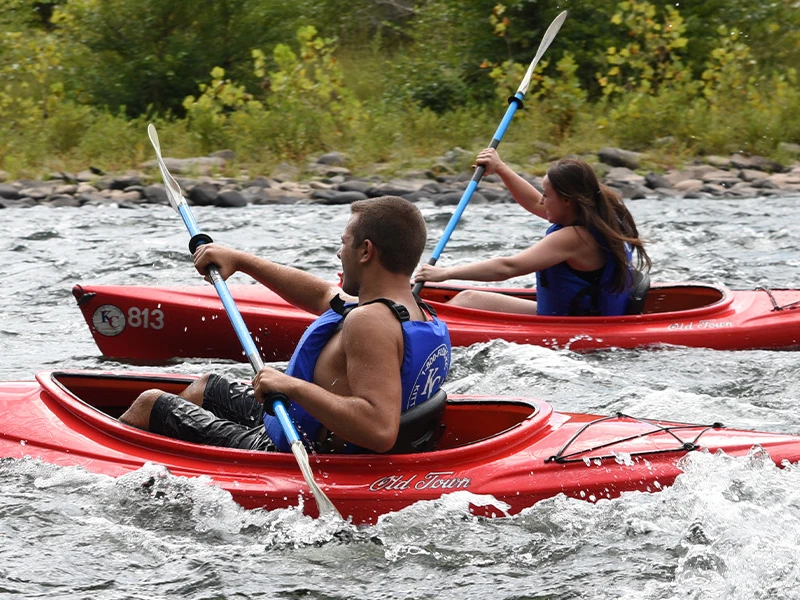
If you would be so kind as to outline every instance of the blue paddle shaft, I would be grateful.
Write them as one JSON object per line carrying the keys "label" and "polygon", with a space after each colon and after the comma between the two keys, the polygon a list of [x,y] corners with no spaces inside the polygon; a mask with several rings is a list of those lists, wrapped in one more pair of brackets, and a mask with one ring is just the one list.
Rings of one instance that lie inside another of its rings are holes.
{"label": "blue paddle shaft", "polygon": [[[232,297],[225,281],[221,276],[217,267],[212,265],[208,267],[208,273],[222,302],[246,355],[256,373],[264,366],[259,353]],[[177,208],[192,238],[201,233],[192,213],[187,204],[181,203]]]}
{"label": "blue paddle shaft", "polygon": [[[217,266],[211,265],[208,269],[209,275],[221,300],[242,346],[253,369],[257,373],[264,366],[263,362],[225,281],[220,274]],[[273,405],[273,410],[289,442],[293,443],[300,439],[284,405],[280,400],[276,400]],[[185,203],[181,203],[177,208],[192,238],[201,233],[198,225],[191,211]]]}
{"label": "blue paddle shaft", "polygon": [[[485,171],[485,166],[479,165],[476,169],[458,204],[428,262],[429,265],[435,265],[451,236],[480,181]],[[523,93],[519,91],[509,99],[509,106],[494,135],[489,147],[496,149],[499,145],[517,109],[522,105]],[[412,292],[419,294],[425,282],[419,282],[414,285]]]}
{"label": "blue paddle shaft", "polygon": [[[478,166],[475,171],[457,206],[455,211],[447,225],[441,239],[433,251],[430,264],[435,264],[442,252],[472,196],[485,171],[485,166]],[[505,133],[517,109],[522,103],[522,94],[519,91],[515,96],[509,99],[509,106],[503,118],[494,135],[489,147],[492,148],[497,148]]]}
{"label": "blue paddle shaft", "polygon": [[[228,315],[237,336],[244,350],[251,365],[256,373],[264,366],[263,362],[225,281],[220,274],[217,266],[211,265],[208,270],[209,275]],[[283,403],[276,400],[273,405],[273,410],[281,425],[290,443],[298,441],[299,437]],[[183,203],[178,206],[178,210],[192,238],[201,233],[199,227],[187,205]]]}

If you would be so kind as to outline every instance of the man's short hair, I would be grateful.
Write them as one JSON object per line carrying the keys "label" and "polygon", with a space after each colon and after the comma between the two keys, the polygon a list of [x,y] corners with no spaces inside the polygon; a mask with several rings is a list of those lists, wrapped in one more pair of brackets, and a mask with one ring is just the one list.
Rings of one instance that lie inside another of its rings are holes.
{"label": "man's short hair", "polygon": [[358,246],[368,238],[379,250],[378,255],[380,263],[384,268],[393,273],[399,273],[411,276],[416,268],[424,250],[427,235],[425,222],[419,209],[411,202],[402,198],[393,196],[382,197],[356,201],[351,204],[351,213],[358,216],[353,232],[353,245]]}

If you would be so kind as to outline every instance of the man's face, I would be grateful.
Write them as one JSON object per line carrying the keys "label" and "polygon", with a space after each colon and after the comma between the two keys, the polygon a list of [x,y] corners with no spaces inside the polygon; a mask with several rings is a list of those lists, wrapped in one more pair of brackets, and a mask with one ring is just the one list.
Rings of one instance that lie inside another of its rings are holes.
{"label": "man's face", "polygon": [[358,216],[354,215],[349,220],[341,237],[342,245],[337,253],[342,265],[342,289],[346,294],[357,296],[360,284],[360,272],[357,249],[353,247],[353,229]]}

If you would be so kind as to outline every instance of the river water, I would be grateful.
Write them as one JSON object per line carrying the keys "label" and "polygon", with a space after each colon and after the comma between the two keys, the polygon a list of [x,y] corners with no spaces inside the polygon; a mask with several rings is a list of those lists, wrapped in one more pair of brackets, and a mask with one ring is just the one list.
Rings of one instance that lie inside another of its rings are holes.
{"label": "river water", "polygon": [[[0,598],[227,598],[414,599],[418,598],[565,599],[709,599],[800,598],[800,468],[779,469],[756,453],[744,459],[692,454],[675,486],[657,494],[635,493],[593,504],[557,496],[509,519],[485,520],[468,516],[469,497],[461,493],[386,516],[375,526],[359,528],[310,520],[296,510],[246,511],[206,481],[175,478],[156,466],[116,479],[27,460],[0,460]],[[70,293],[74,283],[173,285],[201,283],[188,257],[188,236],[178,216],[167,207],[106,208],[37,208],[0,211],[0,380],[31,379],[37,370],[64,368],[202,373],[214,370],[245,378],[251,374],[246,364],[201,359],[147,367],[102,359]],[[673,419],[800,434],[800,366],[795,352],[753,351],[729,352],[679,348],[603,352],[584,354],[496,342],[455,350],[448,392],[526,395],[547,400],[559,410]],[[654,261],[652,281],[706,281],[738,288],[800,288],[799,198],[732,200],[641,200],[628,202]],[[334,280],[338,267],[335,255],[349,207],[300,205],[193,210],[202,228],[217,240]],[[543,235],[546,225],[513,205],[474,205],[467,208],[439,263],[469,261],[519,250]],[[432,250],[453,209],[422,203]],[[142,488],[141,482],[153,476],[158,485]],[[532,276],[511,283],[532,286]]]}

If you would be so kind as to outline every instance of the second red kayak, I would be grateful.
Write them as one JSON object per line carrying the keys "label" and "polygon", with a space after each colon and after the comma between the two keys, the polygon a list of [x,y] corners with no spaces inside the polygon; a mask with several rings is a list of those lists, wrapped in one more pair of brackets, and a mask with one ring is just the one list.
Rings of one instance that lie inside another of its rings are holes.
{"label": "second red kayak", "polygon": [[[427,285],[421,295],[448,325],[453,346],[467,346],[496,339],[577,351],[671,345],[731,350],[760,349],[792,349],[800,347],[800,290],[731,290],[721,286],[694,283],[654,284],[648,293],[642,314],[613,317],[556,317],[502,313],[456,307],[445,302],[465,287],[445,285]],[[219,358],[246,361],[241,348],[213,285],[174,287],[93,285],[75,285],[72,292],[102,354],[108,358],[159,361],[181,357]],[[288,360],[303,332],[316,316],[293,306],[261,285],[234,285],[229,289],[265,361]],[[535,299],[534,290],[509,288],[470,288],[502,292],[519,297]]]}

